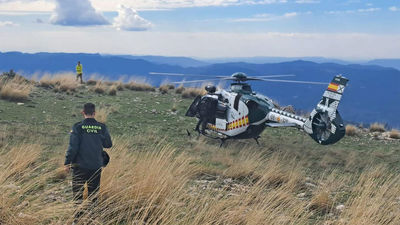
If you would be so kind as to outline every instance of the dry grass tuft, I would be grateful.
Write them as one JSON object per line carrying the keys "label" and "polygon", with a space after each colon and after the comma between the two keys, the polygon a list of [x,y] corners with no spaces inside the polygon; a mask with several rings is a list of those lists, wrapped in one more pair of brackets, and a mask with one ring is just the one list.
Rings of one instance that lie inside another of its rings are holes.
{"label": "dry grass tuft", "polygon": [[103,94],[105,93],[107,89],[106,85],[105,85],[101,82],[97,82],[97,84],[92,88],[90,89],[94,92],[99,94]]}
{"label": "dry grass tuft", "polygon": [[369,129],[371,133],[372,132],[385,132],[386,130],[384,125],[379,123],[374,123],[372,124],[371,124]]}
{"label": "dry grass tuft", "polygon": [[11,101],[24,101],[28,100],[30,94],[33,88],[33,85],[29,82],[27,82],[25,78],[19,76],[15,76],[15,77],[9,80],[0,80],[0,98],[5,99]]}
{"label": "dry grass tuft", "polygon": [[395,139],[400,139],[400,131],[396,129],[392,129],[389,134],[389,137]]}
{"label": "dry grass tuft", "polygon": [[175,93],[178,94],[182,94],[185,89],[183,86],[184,85],[181,85],[175,89]]}
{"label": "dry grass tuft", "polygon": [[116,85],[115,84],[109,88],[108,93],[110,96],[115,96],[117,93],[117,89],[118,89]]}
{"label": "dry grass tuft", "polygon": [[309,208],[312,210],[314,210],[320,213],[326,213],[331,211],[333,207],[333,202],[328,192],[322,191],[320,192],[319,192],[315,195],[313,197],[310,204]]}
{"label": "dry grass tuft", "polygon": [[100,107],[102,108],[96,109],[95,119],[99,122],[104,123],[106,123],[108,116],[111,112],[111,110],[110,109],[105,107]]}
{"label": "dry grass tuft", "polygon": [[350,125],[346,125],[346,135],[349,136],[356,136],[359,132],[358,128],[354,126],[349,124]]}
{"label": "dry grass tuft", "polygon": [[171,90],[175,88],[175,86],[171,84],[163,84],[165,85],[161,85],[159,88],[159,91],[163,94],[167,94],[169,90]]}
{"label": "dry grass tuft", "polygon": [[185,98],[194,98],[200,95],[205,95],[207,92],[202,88],[189,88],[185,89],[182,93],[182,97]]}
{"label": "dry grass tuft", "polygon": [[71,73],[66,73],[68,74],[57,74],[53,76],[49,75],[45,75],[41,78],[39,82],[39,86],[47,88],[51,88],[55,91],[70,92],[75,92],[77,89],[79,85],[77,81],[76,80],[75,75]]}
{"label": "dry grass tuft", "polygon": [[90,79],[88,80],[87,80],[86,84],[92,86],[96,85],[98,82],[97,80]]}
{"label": "dry grass tuft", "polygon": [[149,84],[145,83],[140,83],[133,81],[130,82],[124,85],[125,88],[130,90],[137,91],[155,91],[155,88]]}

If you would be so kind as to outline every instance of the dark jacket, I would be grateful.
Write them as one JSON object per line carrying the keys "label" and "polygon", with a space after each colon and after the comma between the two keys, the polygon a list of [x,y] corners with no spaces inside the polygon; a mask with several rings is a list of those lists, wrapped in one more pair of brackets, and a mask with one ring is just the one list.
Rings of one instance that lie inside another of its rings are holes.
{"label": "dark jacket", "polygon": [[70,141],[68,149],[66,153],[65,165],[74,164],[79,167],[88,169],[93,170],[97,170],[103,166],[103,158],[102,154],[103,148],[108,148],[112,147],[111,137],[105,125],[96,121],[96,119],[88,118],[84,120],[75,124],[72,128],[70,135]]}

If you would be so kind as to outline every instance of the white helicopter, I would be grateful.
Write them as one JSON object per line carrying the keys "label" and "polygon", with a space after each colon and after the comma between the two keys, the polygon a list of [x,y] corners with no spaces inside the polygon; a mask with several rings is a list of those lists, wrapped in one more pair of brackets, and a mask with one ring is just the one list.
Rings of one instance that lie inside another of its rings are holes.
{"label": "white helicopter", "polygon": [[[322,145],[334,144],[345,136],[345,127],[342,119],[337,109],[348,81],[345,77],[338,75],[334,77],[331,83],[327,83],[303,81],[269,79],[276,77],[294,76],[292,75],[278,75],[254,77],[248,77],[246,74],[238,72],[229,77],[223,76],[217,76],[215,80],[230,80],[234,81],[230,86],[230,90],[219,90],[212,94],[218,96],[218,104],[215,111],[215,117],[208,121],[206,136],[221,140],[221,146],[227,139],[247,139],[251,138],[255,139],[257,143],[260,135],[266,127],[293,127],[303,130],[307,133],[318,143]],[[323,84],[328,86],[320,101],[308,117],[301,116],[278,109],[270,98],[252,91],[251,86],[245,82],[250,80],[276,82],[311,84],[319,85]],[[198,96],[189,107],[186,116],[193,117],[199,117],[198,108],[201,96]],[[152,72],[151,75],[182,76],[189,76],[184,74],[170,73],[160,73]],[[172,82],[177,84],[203,82],[211,80],[197,80],[191,81]]]}

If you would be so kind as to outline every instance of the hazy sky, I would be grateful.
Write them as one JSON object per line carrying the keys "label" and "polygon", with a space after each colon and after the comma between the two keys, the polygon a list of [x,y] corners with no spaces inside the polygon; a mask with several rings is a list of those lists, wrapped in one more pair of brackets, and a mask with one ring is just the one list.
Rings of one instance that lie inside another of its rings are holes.
{"label": "hazy sky", "polygon": [[140,54],[206,57],[284,56],[320,56],[347,59],[400,58],[400,0],[376,0],[372,1],[350,0],[172,0],[0,0],[0,51],[47,52],[78,52],[124,54]]}

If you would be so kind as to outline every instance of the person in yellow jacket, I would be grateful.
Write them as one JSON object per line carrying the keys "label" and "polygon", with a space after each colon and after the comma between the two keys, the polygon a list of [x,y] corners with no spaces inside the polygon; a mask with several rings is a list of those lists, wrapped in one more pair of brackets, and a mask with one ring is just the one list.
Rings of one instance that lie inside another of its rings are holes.
{"label": "person in yellow jacket", "polygon": [[82,76],[83,72],[82,74],[82,63],[81,65],[79,60],[78,63],[76,67],[76,71],[77,75],[76,80],[77,80],[77,82],[80,77],[80,81],[81,85],[83,83]]}

